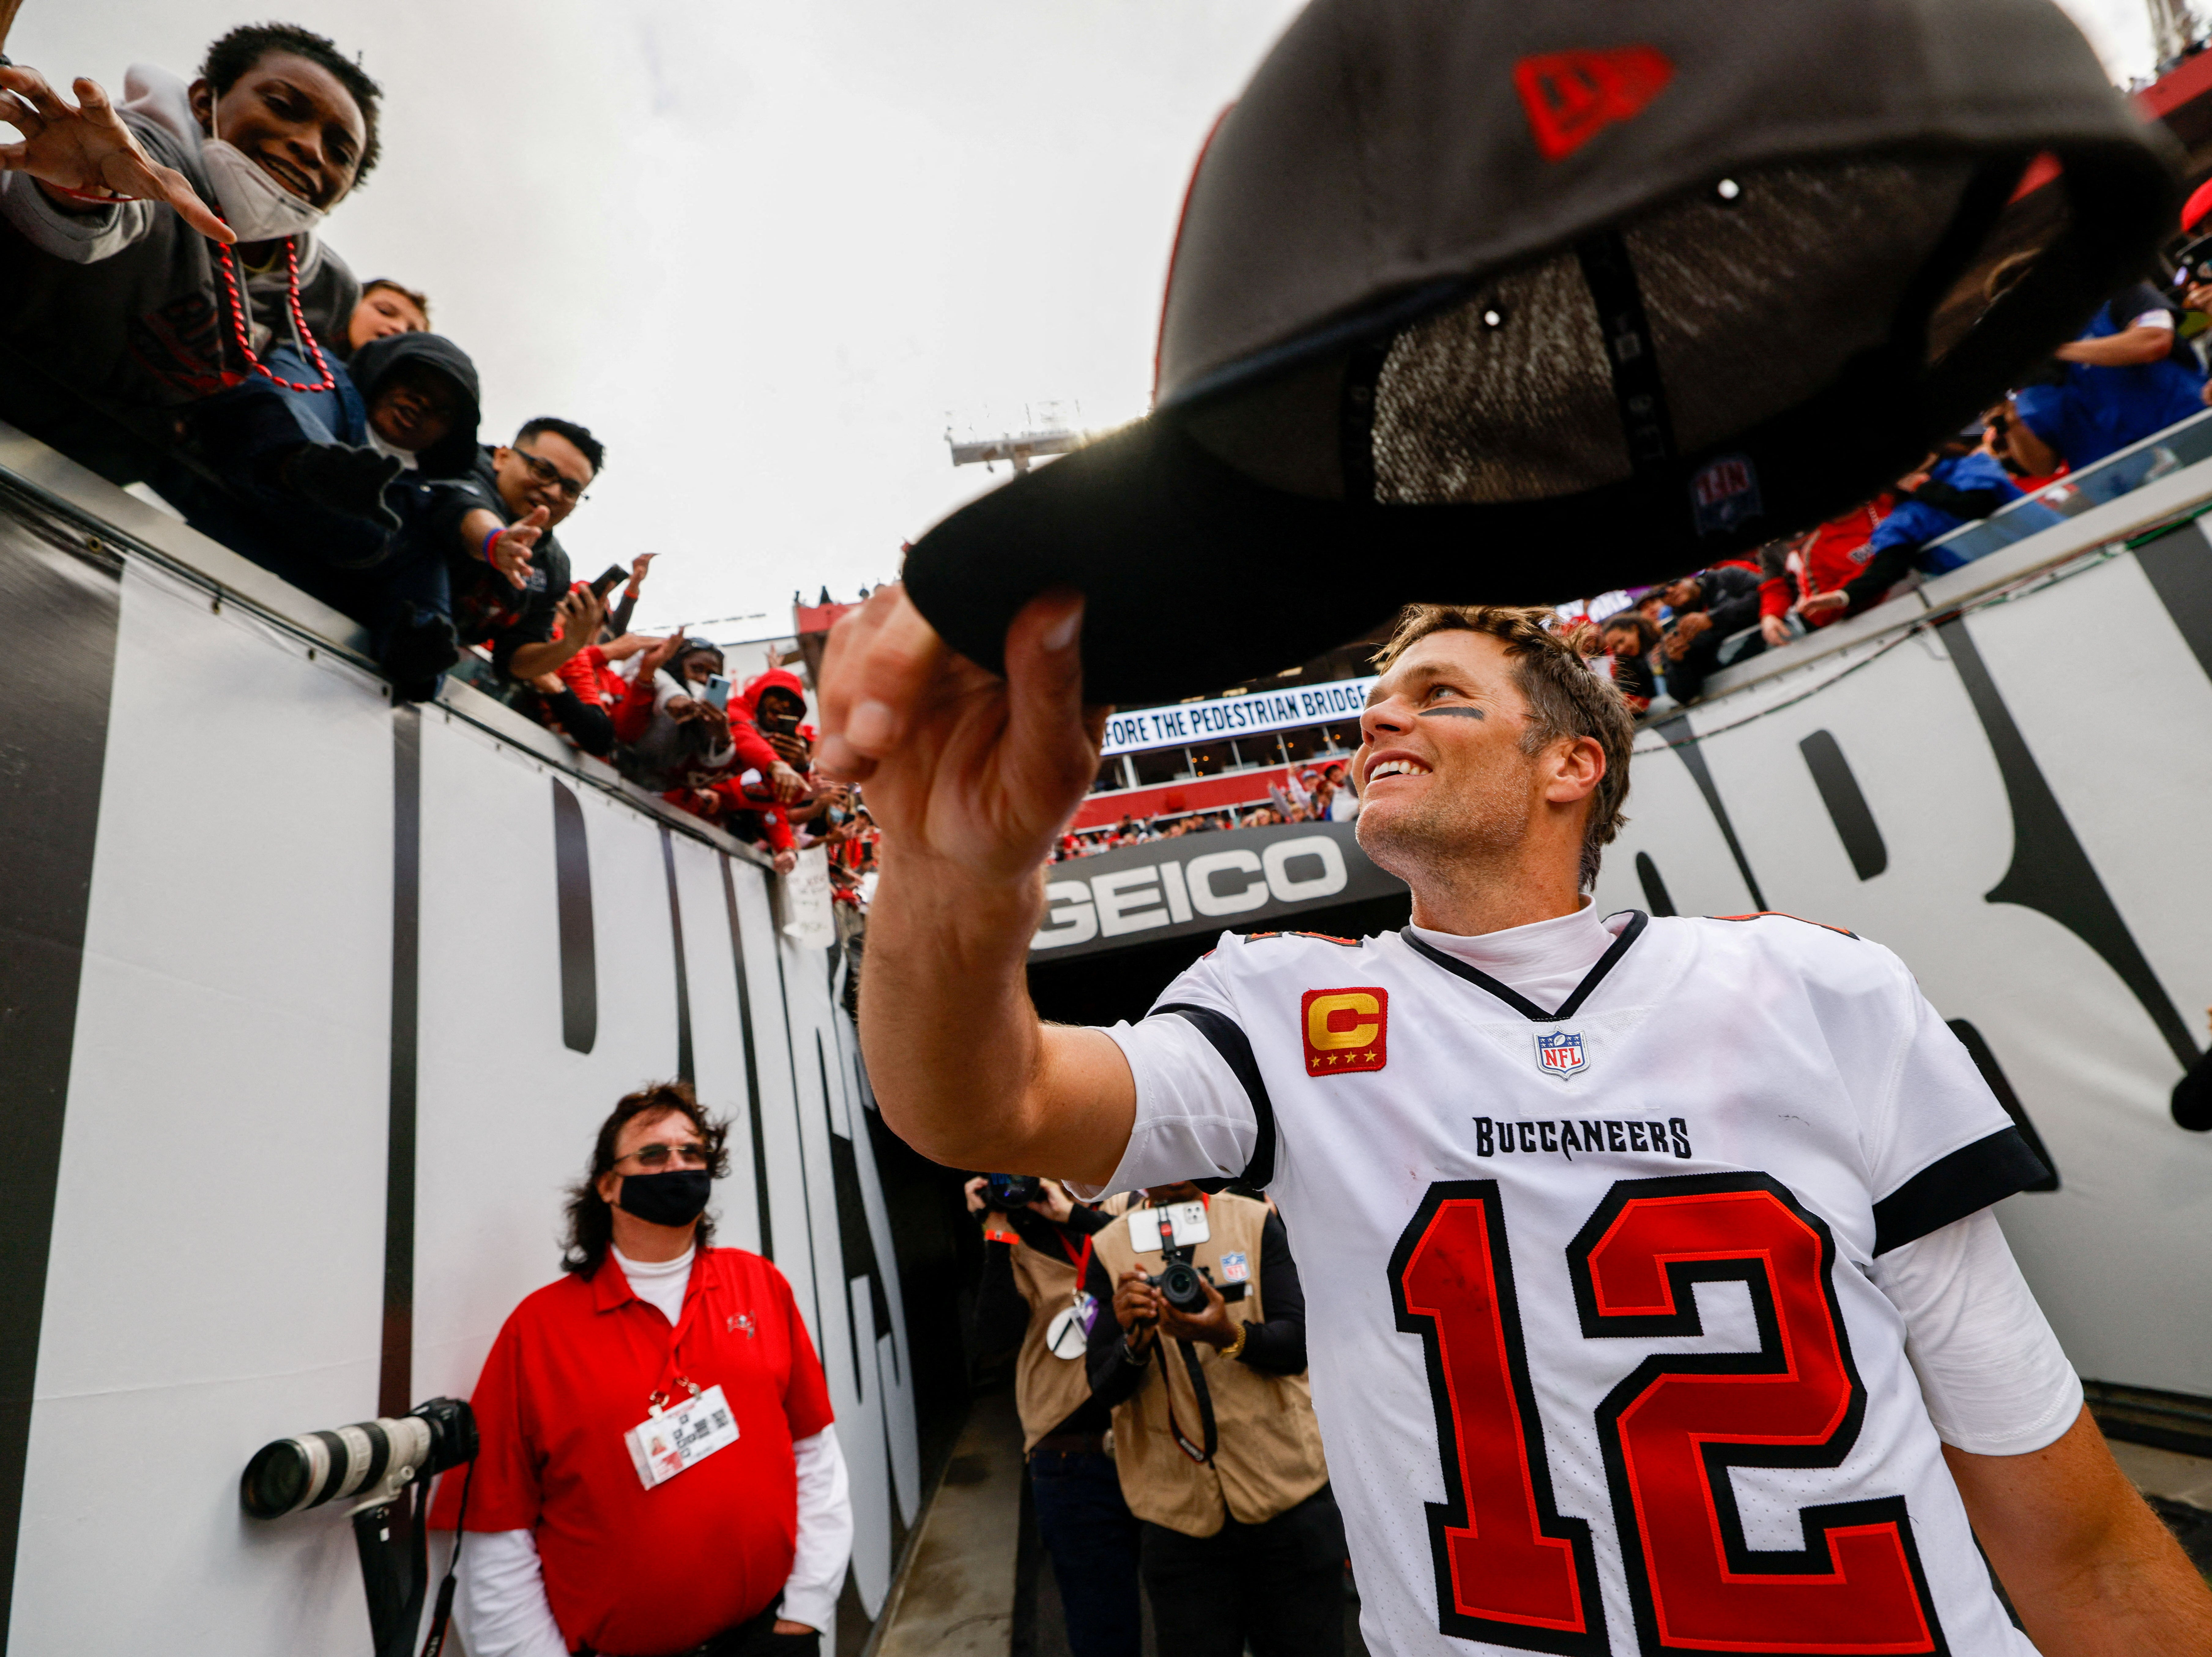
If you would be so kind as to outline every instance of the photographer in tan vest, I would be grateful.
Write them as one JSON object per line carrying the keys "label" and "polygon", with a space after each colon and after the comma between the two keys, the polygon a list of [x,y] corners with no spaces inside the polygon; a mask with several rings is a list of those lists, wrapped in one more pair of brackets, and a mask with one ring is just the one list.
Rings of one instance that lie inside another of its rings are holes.
{"label": "photographer in tan vest", "polygon": [[[1142,1205],[1096,1233],[1086,1290],[1112,1307],[1089,1332],[1089,1373],[1094,1398],[1112,1406],[1114,1448],[1122,1492],[1142,1526],[1141,1569],[1160,1649],[1184,1657],[1240,1657],[1248,1642],[1255,1657],[1342,1657],[1344,1533],[1328,1477],[1308,1386],[1304,1296],[1282,1221],[1265,1203],[1226,1193],[1208,1197],[1187,1182],[1150,1189]],[[1152,1280],[1168,1278],[1170,1253],[1185,1253],[1203,1291],[1203,1308],[1179,1312]]]}
{"label": "photographer in tan vest", "polygon": [[[975,1308],[976,1350],[991,1355],[1018,1344],[1015,1390],[1038,1527],[1054,1567],[1073,1657],[1137,1657],[1141,1642],[1138,1569],[1139,1525],[1125,1502],[1107,1442],[1109,1409],[1092,1396],[1085,1360],[1090,1326],[1113,1321],[1103,1308],[1109,1296],[1079,1300],[1079,1271],[1088,1268],[1097,1232],[1116,1222],[1102,1209],[1073,1203],[1063,1187],[1051,1180],[1006,1181],[997,1193],[983,1176],[968,1181],[968,1207],[983,1219],[987,1257]],[[1024,1205],[1010,1200],[1032,1187],[1041,1193]]]}

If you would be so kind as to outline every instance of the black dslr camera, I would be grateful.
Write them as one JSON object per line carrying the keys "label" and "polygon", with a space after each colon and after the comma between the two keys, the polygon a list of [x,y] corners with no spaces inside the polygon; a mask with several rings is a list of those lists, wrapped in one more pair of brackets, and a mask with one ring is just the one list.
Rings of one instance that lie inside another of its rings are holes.
{"label": "black dslr camera", "polygon": [[1196,1315],[1206,1309],[1206,1274],[1190,1261],[1191,1250],[1170,1245],[1164,1248],[1164,1264],[1159,1272],[1146,1276],[1145,1282],[1158,1290],[1171,1308],[1182,1315]]}
{"label": "black dslr camera", "polygon": [[988,1198],[991,1205],[1005,1211],[1024,1207],[1045,1196],[1042,1181],[1036,1176],[993,1173],[985,1176]]}
{"label": "black dslr camera", "polygon": [[[386,1417],[283,1439],[264,1445],[249,1461],[240,1478],[240,1501],[248,1514],[268,1520],[348,1497],[368,1596],[375,1657],[408,1657],[426,1596],[428,1579],[425,1508],[429,1481],[437,1474],[474,1460],[479,1437],[469,1404],[441,1396],[398,1417]],[[450,1569],[441,1591],[428,1654],[441,1647],[454,1580]]]}

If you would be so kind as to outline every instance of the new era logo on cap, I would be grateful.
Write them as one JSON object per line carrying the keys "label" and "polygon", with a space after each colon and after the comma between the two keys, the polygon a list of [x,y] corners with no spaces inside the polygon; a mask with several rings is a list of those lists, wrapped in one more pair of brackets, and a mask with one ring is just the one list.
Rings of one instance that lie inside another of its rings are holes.
{"label": "new era logo on cap", "polygon": [[1377,986],[1306,991],[1302,998],[1301,1023],[1308,1075],[1316,1077],[1382,1069],[1386,1062],[1388,991]]}
{"label": "new era logo on cap", "polygon": [[1573,153],[1605,126],[1630,118],[1644,109],[1673,77],[1673,64],[1653,46],[1638,45],[1599,51],[1570,51],[1522,58],[1516,66],[1513,77],[1540,152],[1547,161],[1557,161]]}

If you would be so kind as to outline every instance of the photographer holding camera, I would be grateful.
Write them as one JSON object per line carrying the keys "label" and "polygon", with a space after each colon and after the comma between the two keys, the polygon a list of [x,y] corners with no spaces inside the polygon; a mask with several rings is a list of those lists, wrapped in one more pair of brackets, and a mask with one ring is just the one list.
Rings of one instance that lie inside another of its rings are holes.
{"label": "photographer holding camera", "polygon": [[811,1657],[833,1613],[848,1559],[854,1522],[823,1374],[785,1278],[769,1260],[740,1249],[711,1247],[710,1181],[727,1173],[726,1125],[708,1119],[685,1083],[660,1083],[626,1096],[600,1127],[586,1177],[570,1190],[562,1279],[527,1296],[499,1332],[471,1397],[482,1441],[466,1493],[454,1477],[442,1481],[431,1522],[452,1529],[465,1502],[455,1623],[469,1657],[560,1657],[569,1652],[637,1657]]}
{"label": "photographer holding camera", "polygon": [[1036,1515],[1066,1612],[1067,1641],[1074,1657],[1136,1657],[1141,1643],[1138,1569],[1139,1525],[1124,1500],[1107,1440],[1110,1411],[1092,1395],[1086,1360],[1089,1331],[1105,1319],[1102,1302],[1080,1291],[1097,1233],[1115,1223],[1115,1215],[1072,1200],[1058,1181],[994,1174],[970,1180],[966,1187],[969,1210],[982,1220],[988,1253],[975,1314],[979,1350],[995,1353],[1018,1343],[1016,1394]]}
{"label": "photographer holding camera", "polygon": [[[1142,1524],[1141,1570],[1160,1647],[1185,1657],[1240,1657],[1248,1642],[1255,1657],[1342,1657],[1344,1533],[1328,1476],[1308,1385],[1304,1299],[1282,1220],[1266,1203],[1225,1193],[1207,1197],[1190,1182],[1151,1188],[1141,1208],[1097,1233],[1085,1284],[1115,1314],[1093,1322],[1087,1363],[1094,1397],[1111,1407],[1115,1458],[1123,1496]],[[1177,1210],[1201,1217],[1205,1239],[1186,1246],[1167,1235]]]}

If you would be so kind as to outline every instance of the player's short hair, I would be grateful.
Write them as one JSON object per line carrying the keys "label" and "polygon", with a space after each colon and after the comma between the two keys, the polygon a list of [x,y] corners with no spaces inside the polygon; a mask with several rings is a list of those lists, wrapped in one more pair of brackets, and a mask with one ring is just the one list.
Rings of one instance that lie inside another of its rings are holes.
{"label": "player's short hair", "polygon": [[380,116],[382,89],[356,60],[347,58],[331,39],[295,24],[271,22],[236,27],[210,45],[199,72],[218,99],[270,52],[289,53],[311,61],[330,72],[355,100],[364,119],[364,144],[353,181],[356,185],[366,179],[380,157]]}
{"label": "player's short hair", "polygon": [[1586,737],[1598,741],[1604,757],[1605,771],[1590,798],[1580,860],[1580,883],[1586,890],[1595,883],[1602,853],[1626,821],[1622,809],[1628,792],[1633,717],[1613,683],[1590,671],[1577,645],[1548,625],[1557,616],[1546,607],[1425,604],[1407,605],[1373,660],[1385,670],[1419,639],[1443,631],[1465,630],[1495,637],[1504,646],[1515,682],[1528,707],[1529,725],[1521,744],[1532,756],[1557,740]]}

